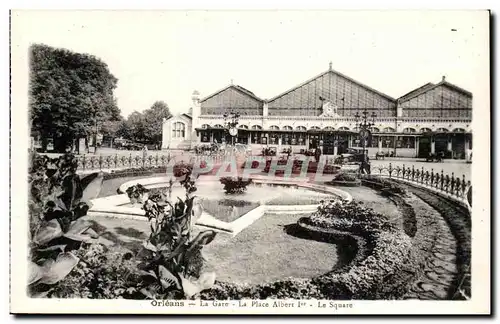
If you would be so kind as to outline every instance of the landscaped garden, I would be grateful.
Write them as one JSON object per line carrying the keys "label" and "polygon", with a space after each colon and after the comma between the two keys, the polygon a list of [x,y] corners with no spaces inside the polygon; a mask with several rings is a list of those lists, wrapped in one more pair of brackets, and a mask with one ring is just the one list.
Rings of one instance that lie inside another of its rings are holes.
{"label": "landscaped garden", "polygon": [[[183,299],[188,298],[219,299],[313,298],[322,299],[462,299],[470,296],[470,223],[464,210],[450,202],[443,203],[429,192],[379,178],[363,179],[363,186],[341,188],[354,198],[348,201],[334,195],[296,186],[283,186],[256,184],[244,179],[230,178],[208,184],[202,183],[191,177],[191,167],[182,165],[177,168],[175,196],[167,189],[153,190],[140,185],[140,180],[154,174],[123,172],[123,177],[94,174],[83,177],[77,175],[74,159],[67,155],[56,159],[34,156],[30,176],[30,274],[28,285],[31,296],[69,298]],[[110,195],[129,180],[138,181],[138,185],[129,186],[126,193],[145,213],[144,217],[128,218],[122,215],[111,217],[87,215],[93,198]],[[202,214],[206,213],[227,224],[243,220],[249,212],[262,205],[283,206],[317,205],[315,212],[289,212],[265,213],[249,222],[243,230],[235,235],[196,225]],[[341,181],[353,180],[346,176]]]}

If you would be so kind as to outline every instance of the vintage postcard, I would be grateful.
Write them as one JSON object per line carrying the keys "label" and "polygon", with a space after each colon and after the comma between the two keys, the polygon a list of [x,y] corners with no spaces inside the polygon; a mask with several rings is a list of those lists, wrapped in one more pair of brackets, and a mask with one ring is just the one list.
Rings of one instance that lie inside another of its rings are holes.
{"label": "vintage postcard", "polygon": [[264,11],[144,11],[12,10],[11,15],[11,255],[11,313],[201,314],[491,314],[490,243],[490,11],[450,11]]}

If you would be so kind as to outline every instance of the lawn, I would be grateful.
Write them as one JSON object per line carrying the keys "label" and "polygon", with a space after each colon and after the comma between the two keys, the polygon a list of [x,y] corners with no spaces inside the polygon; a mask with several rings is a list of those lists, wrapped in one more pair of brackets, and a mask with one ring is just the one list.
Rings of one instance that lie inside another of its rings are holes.
{"label": "lawn", "polygon": [[337,249],[337,245],[299,238],[286,233],[287,227],[294,226],[299,218],[307,215],[302,214],[284,215],[269,215],[264,216],[234,237],[220,235],[212,242],[203,248],[203,252],[208,264],[208,269],[216,272],[217,280],[239,283],[260,283],[269,282],[290,277],[307,278],[325,273],[336,267],[339,261]]}
{"label": "lawn", "polygon": [[117,190],[120,186],[121,185],[129,181],[143,179],[153,177],[159,177],[165,174],[161,173],[158,173],[158,174],[149,175],[135,176],[124,177],[105,180],[104,179],[103,184],[100,192],[98,196],[98,198],[105,197],[117,194]]}
{"label": "lawn", "polygon": [[311,191],[300,195],[287,195],[285,194],[266,201],[266,204],[271,205],[281,205],[285,206],[290,205],[311,205],[320,204],[320,201],[324,200],[326,201],[330,200],[337,199],[336,197],[324,194]]}

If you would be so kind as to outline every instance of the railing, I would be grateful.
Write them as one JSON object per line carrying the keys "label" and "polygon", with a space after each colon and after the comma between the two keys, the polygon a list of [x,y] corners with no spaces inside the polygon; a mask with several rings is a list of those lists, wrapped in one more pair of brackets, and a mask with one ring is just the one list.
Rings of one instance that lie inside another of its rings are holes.
{"label": "railing", "polygon": [[466,204],[470,207],[472,206],[472,186],[470,181],[466,180],[465,175],[462,175],[462,178],[458,177],[452,172],[451,175],[445,174],[443,170],[439,172],[424,170],[424,168],[419,169],[412,166],[407,168],[403,163],[402,167],[398,166],[394,167],[389,162],[389,166],[379,166],[371,168],[371,174],[401,180],[431,189],[436,192],[440,193]]}
{"label": "railing", "polygon": [[197,163],[204,161],[211,161],[214,163],[221,163],[232,158],[232,156],[226,155],[194,155],[190,156],[180,155],[178,156],[169,154],[163,155],[135,155],[129,154],[128,156],[116,154],[114,155],[101,155],[97,156],[93,155],[88,156],[86,155],[78,156],[77,159],[78,163],[77,170],[83,171],[88,170],[112,170],[130,168],[150,168],[167,166],[173,158],[176,162]]}

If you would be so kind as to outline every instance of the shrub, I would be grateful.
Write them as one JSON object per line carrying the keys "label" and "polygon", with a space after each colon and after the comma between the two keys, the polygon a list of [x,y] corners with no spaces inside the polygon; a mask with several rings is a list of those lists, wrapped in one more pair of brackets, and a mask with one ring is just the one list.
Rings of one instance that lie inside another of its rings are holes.
{"label": "shrub", "polygon": [[311,215],[310,220],[311,224],[321,227],[330,228],[334,228],[347,231],[352,231],[358,233],[364,233],[383,230],[388,231],[395,229],[395,227],[392,223],[388,222],[385,216],[375,212],[370,208],[364,207],[358,202],[354,200],[350,202],[339,200],[332,200],[328,202],[322,202],[317,211]]}
{"label": "shrub", "polygon": [[226,194],[240,194],[246,191],[247,186],[253,181],[250,179],[244,179],[241,177],[222,177],[221,176],[220,181],[224,186],[224,190]]}
{"label": "shrub", "polygon": [[341,173],[340,173],[334,177],[333,181],[351,182],[355,182],[358,181],[357,177],[353,174],[343,172]]}
{"label": "shrub", "polygon": [[392,181],[379,177],[375,177],[371,176],[373,177],[367,177],[364,181],[364,183],[370,186],[376,186],[380,190],[382,195],[387,196],[391,196],[395,195],[406,196],[408,195],[407,191],[403,187]]}
{"label": "shrub", "polygon": [[56,284],[69,274],[78,263],[80,259],[70,251],[80,248],[82,242],[94,242],[98,237],[97,233],[90,228],[91,223],[81,219],[89,209],[90,200],[98,196],[102,185],[103,173],[90,174],[81,179],[76,173],[77,161],[74,155],[66,154],[56,158],[36,155],[32,156],[29,180],[30,194],[29,253],[28,290],[32,296],[45,295],[51,285]]}
{"label": "shrub", "polygon": [[49,291],[48,297],[59,298],[80,298],[103,299],[114,299],[121,298],[132,299],[143,298],[136,288],[137,284],[140,280],[140,273],[137,269],[138,261],[131,252],[123,249],[115,248],[108,248],[101,244],[92,244],[88,246],[83,246],[78,250],[75,253],[81,260],[71,273]]}
{"label": "shrub", "polygon": [[191,298],[200,292],[211,287],[215,280],[215,273],[203,272],[204,260],[201,253],[202,247],[213,240],[216,233],[210,230],[199,232],[195,238],[191,237],[194,223],[201,215],[202,211],[200,206],[194,204],[194,197],[192,193],[196,191],[195,183],[192,179],[189,171],[181,182],[186,191],[186,200],[179,199],[175,204],[168,201],[154,201],[150,199],[145,202],[143,207],[150,222],[151,228],[151,233],[148,239],[144,244],[144,260],[139,266],[141,279],[135,288],[146,297],[152,299],[174,299]]}

